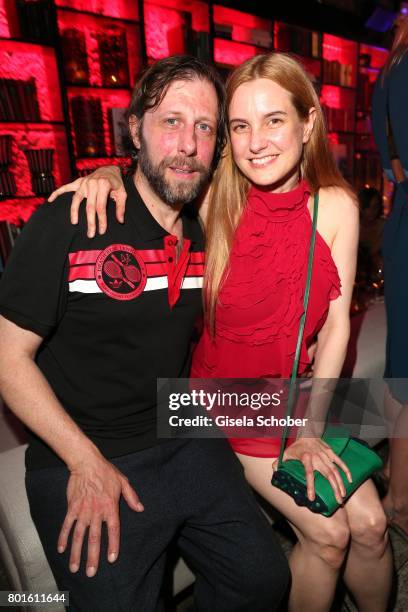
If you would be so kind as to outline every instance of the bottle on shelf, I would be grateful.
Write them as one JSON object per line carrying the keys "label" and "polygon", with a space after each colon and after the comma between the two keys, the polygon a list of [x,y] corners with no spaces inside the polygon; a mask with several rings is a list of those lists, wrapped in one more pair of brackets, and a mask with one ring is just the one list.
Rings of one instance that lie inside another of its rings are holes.
{"label": "bottle on shelf", "polygon": [[22,38],[44,44],[52,44],[55,40],[56,33],[52,16],[52,2],[49,0],[17,0],[17,7],[18,17]]}
{"label": "bottle on shelf", "polygon": [[89,84],[89,70],[86,46],[84,33],[74,28],[65,28],[61,34],[61,43],[63,58],[63,63],[65,78],[69,83],[78,84]]}
{"label": "bottle on shelf", "polygon": [[54,149],[26,149],[24,152],[27,158],[32,180],[32,190],[37,196],[50,194],[55,188],[55,181],[52,173],[53,167],[53,159]]}
{"label": "bottle on shelf", "polygon": [[103,117],[101,100],[94,97],[77,96],[72,98],[71,102],[74,130],[76,139],[77,157],[105,157],[106,155],[103,126]]}
{"label": "bottle on shelf", "polygon": [[102,85],[107,86],[129,87],[130,79],[129,79],[128,56],[126,36],[125,30],[120,27],[112,26],[108,32],[100,32],[97,34]]}
{"label": "bottle on shelf", "polygon": [[9,166],[12,161],[12,136],[8,135],[2,135],[0,138],[0,199],[5,199],[14,196],[16,193],[16,185],[14,175],[9,170]]}
{"label": "bottle on shelf", "polygon": [[41,121],[38,101],[36,84],[34,78],[28,79],[27,81],[7,78],[0,78],[0,121],[6,122],[9,121]]}

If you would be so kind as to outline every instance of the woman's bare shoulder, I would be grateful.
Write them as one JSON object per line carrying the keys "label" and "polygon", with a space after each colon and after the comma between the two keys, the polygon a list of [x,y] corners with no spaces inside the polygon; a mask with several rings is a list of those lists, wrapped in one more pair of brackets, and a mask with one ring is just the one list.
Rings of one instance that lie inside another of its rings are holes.
{"label": "woman's bare shoulder", "polygon": [[319,205],[318,230],[325,239],[328,244],[332,247],[335,237],[339,234],[339,230],[345,228],[353,233],[358,230],[359,220],[359,208],[357,199],[352,193],[341,187],[334,186],[332,187],[322,187],[319,191]]}
{"label": "woman's bare shoulder", "polygon": [[346,219],[353,220],[358,220],[359,214],[359,206],[357,198],[352,191],[349,191],[341,187],[334,186],[332,187],[322,187],[319,191],[319,207],[322,213],[332,219],[336,224],[343,223]]}

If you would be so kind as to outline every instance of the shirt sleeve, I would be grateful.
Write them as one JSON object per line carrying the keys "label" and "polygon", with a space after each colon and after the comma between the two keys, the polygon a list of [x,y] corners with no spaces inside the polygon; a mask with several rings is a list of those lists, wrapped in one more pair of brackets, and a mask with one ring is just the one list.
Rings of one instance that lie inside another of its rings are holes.
{"label": "shirt sleeve", "polygon": [[389,91],[390,95],[389,100],[389,105],[390,117],[394,139],[399,158],[404,168],[408,170],[408,117],[407,113],[408,105],[408,52],[406,52],[400,62],[390,71]]}
{"label": "shirt sleeve", "polygon": [[58,323],[66,308],[67,290],[67,259],[70,245],[73,239],[75,228],[69,222],[69,211],[72,194],[67,194],[58,198],[54,204],[43,204],[32,216],[17,239],[0,282],[0,314],[20,327],[34,332],[42,337],[48,336]]}

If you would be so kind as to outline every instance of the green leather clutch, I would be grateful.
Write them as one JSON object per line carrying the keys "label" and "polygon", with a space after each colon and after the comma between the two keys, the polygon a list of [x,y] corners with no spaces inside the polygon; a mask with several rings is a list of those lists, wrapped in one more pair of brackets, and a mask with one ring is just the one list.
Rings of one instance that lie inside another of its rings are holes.
{"label": "green leather clutch", "polygon": [[[272,484],[291,496],[298,505],[307,507],[313,512],[329,516],[333,514],[340,505],[334,497],[334,493],[329,481],[318,471],[314,471],[315,500],[310,501],[307,496],[305,470],[301,460],[282,460],[290,428],[286,426],[283,431],[277,469],[271,480]],[[349,483],[346,476],[337,465],[346,490],[344,501],[375,471],[381,468],[382,462],[378,455],[364,442],[350,437],[344,428],[331,428],[327,429],[322,438],[345,463],[351,472],[353,481]],[[306,284],[304,296],[303,313],[300,322],[297,342],[289,389],[286,417],[292,416],[295,394],[299,360],[310,290],[317,222],[318,206],[318,193],[314,198],[314,205],[312,231],[309,252]]]}
{"label": "green leather clutch", "polygon": [[[339,504],[334,495],[332,487],[327,479],[320,472],[314,471],[315,500],[311,501],[307,496],[305,470],[301,460],[287,460],[282,462],[279,468],[273,475],[272,484],[291,496],[298,505],[308,507],[312,512],[330,516],[338,509]],[[338,467],[339,472],[345,486],[346,494],[344,501],[349,498],[356,489],[375,471],[382,467],[382,460],[364,441],[348,437],[345,430],[329,427],[322,438],[343,461],[348,467],[352,475],[352,483],[349,482],[344,472]]]}

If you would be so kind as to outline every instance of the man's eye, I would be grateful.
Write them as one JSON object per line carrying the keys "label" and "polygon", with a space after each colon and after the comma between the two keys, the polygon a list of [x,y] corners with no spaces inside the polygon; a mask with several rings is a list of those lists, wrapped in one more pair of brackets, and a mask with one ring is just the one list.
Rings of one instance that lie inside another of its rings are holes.
{"label": "man's eye", "polygon": [[201,124],[198,124],[198,128],[202,131],[207,132],[211,132],[212,130],[211,126],[207,124],[203,123],[199,123]]}
{"label": "man's eye", "polygon": [[167,118],[165,121],[167,125],[173,126],[177,125],[177,121],[179,121],[175,118]]}

